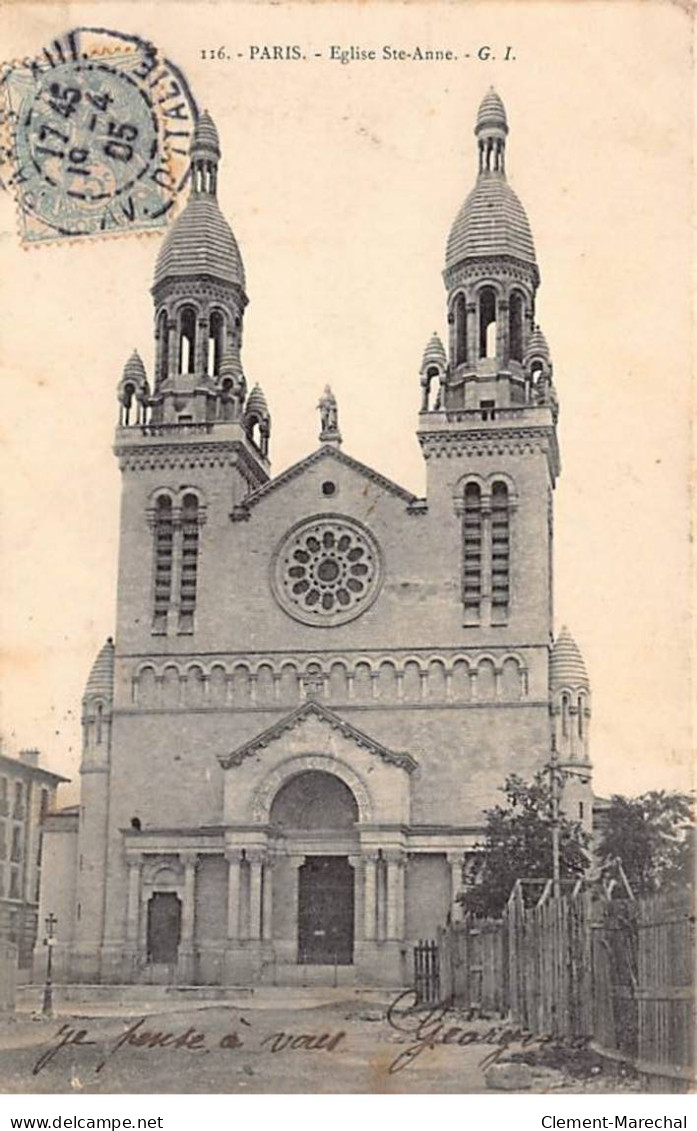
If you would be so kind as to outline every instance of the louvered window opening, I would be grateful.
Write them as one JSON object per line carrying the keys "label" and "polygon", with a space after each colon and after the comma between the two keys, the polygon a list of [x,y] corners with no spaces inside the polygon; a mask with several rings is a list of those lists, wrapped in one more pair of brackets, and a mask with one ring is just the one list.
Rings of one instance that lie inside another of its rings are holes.
{"label": "louvered window opening", "polygon": [[198,501],[195,496],[186,496],[183,501],[182,514],[182,550],[179,619],[179,631],[184,632],[193,632],[194,614],[196,602],[199,542],[199,526]]}
{"label": "louvered window opening", "polygon": [[502,483],[495,483],[492,492],[491,525],[492,569],[491,573],[492,583],[492,619],[499,622],[507,619],[510,599],[510,530],[508,492],[506,485]]}
{"label": "louvered window opening", "polygon": [[482,539],[483,531],[481,497],[480,488],[475,484],[468,484],[465,490],[464,525],[464,561],[463,598],[466,623],[478,623],[481,616],[482,588]]}
{"label": "louvered window opening", "polygon": [[170,606],[172,593],[172,576],[174,531],[171,500],[165,496],[158,499],[155,526],[155,568],[153,632],[166,632],[168,611]]}

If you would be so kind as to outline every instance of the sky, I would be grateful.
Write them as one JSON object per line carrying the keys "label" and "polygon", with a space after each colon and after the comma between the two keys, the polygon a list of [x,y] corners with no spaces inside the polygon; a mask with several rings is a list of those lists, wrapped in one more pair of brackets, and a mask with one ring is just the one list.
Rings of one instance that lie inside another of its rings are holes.
{"label": "sky", "polygon": [[[689,21],[680,6],[661,3],[436,3],[26,5],[5,7],[0,18],[6,59],[34,55],[60,31],[96,22],[153,40],[185,73],[200,107],[212,112],[222,140],[219,199],[242,248],[251,302],[245,317],[244,363],[249,382],[261,382],[273,415],[272,460],[274,474],[317,447],[317,398],[328,381],[337,396],[345,450],[421,495],[425,469],[415,437],[421,354],[434,329],[445,335],[444,247],[450,224],[476,176],[474,118],[483,93],[493,83],[506,103],[510,125],[506,168],[531,222],[541,274],[537,313],[551,349],[559,399],[562,472],[555,494],[556,627],[567,622],[584,655],[594,689],[591,746],[596,793],[691,787],[689,501],[691,390],[691,87]],[[80,700],[93,658],[114,625],[120,474],[111,449],[117,416],[115,390],[126,359],[136,345],[150,372],[154,355],[150,287],[161,234],[64,243],[36,250],[19,247],[14,199],[4,191],[0,195],[0,377],[4,394],[0,430],[0,640],[0,720],[6,754],[37,745],[46,765],[76,779],[80,752]],[[413,47],[452,49],[458,59],[441,63],[371,60],[344,65],[328,58],[331,47]],[[250,47],[297,44],[309,57],[301,61],[250,59]],[[230,62],[201,57],[223,45]]]}

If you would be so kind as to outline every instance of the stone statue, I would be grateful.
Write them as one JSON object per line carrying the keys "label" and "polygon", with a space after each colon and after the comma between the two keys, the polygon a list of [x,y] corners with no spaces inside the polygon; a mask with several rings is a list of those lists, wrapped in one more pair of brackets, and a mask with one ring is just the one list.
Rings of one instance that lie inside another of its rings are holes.
{"label": "stone statue", "polygon": [[338,422],[338,410],[336,398],[332,392],[330,386],[326,385],[317,407],[320,411],[321,425],[320,439],[335,439],[340,437]]}

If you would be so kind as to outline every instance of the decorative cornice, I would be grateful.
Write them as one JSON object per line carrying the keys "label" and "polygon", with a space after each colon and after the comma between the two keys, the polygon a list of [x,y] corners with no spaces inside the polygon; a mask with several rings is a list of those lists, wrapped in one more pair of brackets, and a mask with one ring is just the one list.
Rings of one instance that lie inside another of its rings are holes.
{"label": "decorative cornice", "polygon": [[343,452],[342,450],[329,445],[324,445],[257,489],[241,504],[233,510],[230,517],[234,521],[244,520],[249,517],[249,510],[274,490],[285,486],[323,460],[333,460],[367,478],[383,490],[412,506],[420,501],[413,494],[371,468]]}
{"label": "decorative cornice", "polygon": [[467,258],[445,269],[443,275],[446,288],[450,291],[462,282],[478,278],[497,279],[507,278],[530,284],[535,288],[539,285],[540,277],[536,264],[527,264],[520,260],[503,255],[501,256],[487,256]]}
{"label": "decorative cornice", "polygon": [[267,476],[265,471],[247,452],[243,444],[239,440],[201,443],[193,442],[183,439],[153,444],[115,444],[114,451],[122,471],[129,471],[231,467],[239,466],[246,474],[245,479],[255,481],[255,491],[266,482]]}
{"label": "decorative cornice", "polygon": [[490,430],[453,431],[447,430],[419,431],[418,437],[425,459],[444,456],[450,457],[498,455],[511,454],[521,455],[539,451],[548,456],[554,477],[560,472],[559,452],[554,427],[550,425],[523,428],[507,427],[503,425],[494,432]]}
{"label": "decorative cornice", "polygon": [[218,755],[218,760],[224,769],[234,768],[242,764],[245,760],[275,741],[285,733],[294,729],[310,716],[314,716],[351,741],[379,757],[385,762],[395,765],[409,773],[414,771],[418,764],[407,752],[393,752],[341,718],[328,708],[312,700],[304,704],[278,721],[249,742],[239,747],[228,755]]}

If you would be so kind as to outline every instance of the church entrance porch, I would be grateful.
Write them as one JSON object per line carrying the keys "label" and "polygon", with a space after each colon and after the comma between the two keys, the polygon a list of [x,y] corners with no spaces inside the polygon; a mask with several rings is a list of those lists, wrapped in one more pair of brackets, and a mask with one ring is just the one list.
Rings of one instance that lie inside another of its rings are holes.
{"label": "church entrance porch", "polygon": [[353,961],[354,915],[354,872],[347,858],[339,856],[317,856],[308,858],[298,871],[298,965],[351,965]]}

